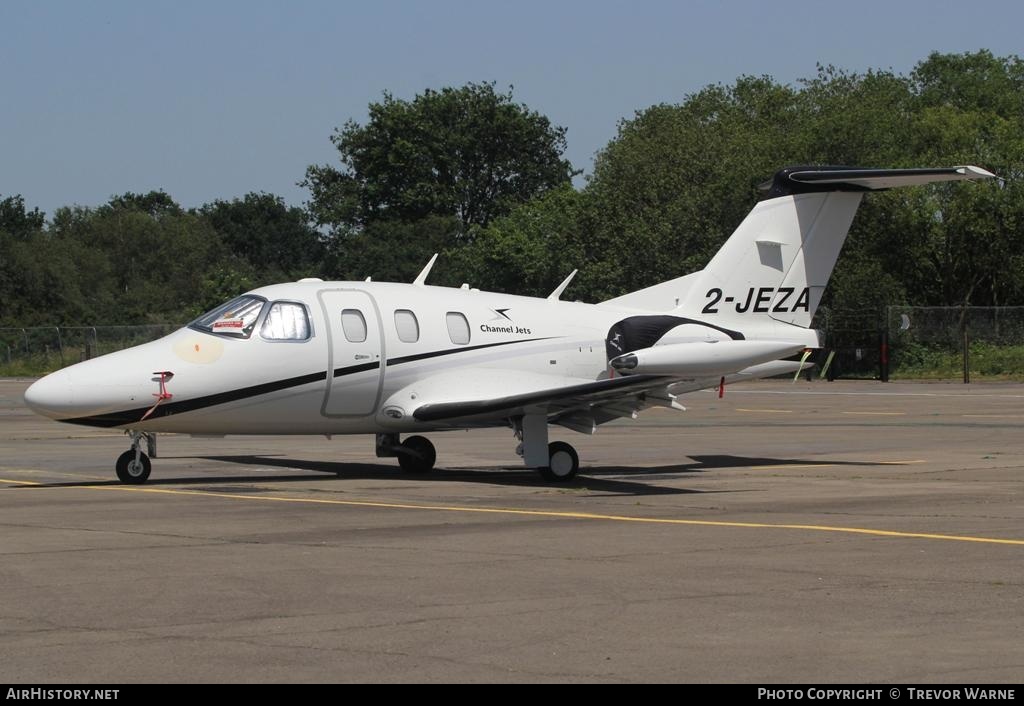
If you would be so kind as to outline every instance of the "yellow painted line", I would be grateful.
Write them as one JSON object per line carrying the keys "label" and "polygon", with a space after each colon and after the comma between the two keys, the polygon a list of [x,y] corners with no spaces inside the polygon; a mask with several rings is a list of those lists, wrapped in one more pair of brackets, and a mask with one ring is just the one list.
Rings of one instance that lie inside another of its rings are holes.
{"label": "yellow painted line", "polygon": [[87,480],[106,481],[111,480],[111,476],[84,475],[84,474],[60,472],[48,470],[36,469],[8,468],[0,468],[0,472],[36,475],[57,476],[77,479],[80,480]]}
{"label": "yellow painted line", "polygon": [[843,411],[842,414],[851,415],[876,416],[905,416],[906,412],[883,412],[877,411],[869,412]]}
{"label": "yellow painted line", "polygon": [[965,414],[961,417],[970,418],[1001,418],[1024,419],[1024,415],[1014,415],[1006,414],[1008,415],[988,414]]}
{"label": "yellow painted line", "polygon": [[[822,468],[835,467],[837,463],[806,464],[804,463],[793,463],[790,464],[722,467],[737,470],[769,470]],[[916,460],[869,461],[864,461],[863,466],[880,465],[890,465],[897,466],[927,463],[928,460],[918,459]],[[845,464],[854,464],[857,462],[852,462],[846,461]]]}
{"label": "yellow painted line", "polygon": [[[117,486],[78,486],[79,489],[210,497],[249,501],[341,506],[371,508],[464,513],[491,514],[652,524],[760,529],[782,529],[852,534],[884,537],[926,539],[1007,545],[1024,546],[1024,539],[1013,539],[907,532],[849,527],[794,524],[781,524],[643,517],[560,511],[529,510],[525,509],[411,504],[347,500],[244,495],[230,493]],[[68,489],[64,487],[40,488],[46,490]]]}
{"label": "yellow painted line", "polygon": [[22,485],[36,486],[43,485],[38,482],[17,480],[0,478],[0,482]]}
{"label": "yellow painted line", "polygon": [[736,412],[763,413],[793,413],[793,410],[771,409],[756,409],[740,408],[736,408]]}

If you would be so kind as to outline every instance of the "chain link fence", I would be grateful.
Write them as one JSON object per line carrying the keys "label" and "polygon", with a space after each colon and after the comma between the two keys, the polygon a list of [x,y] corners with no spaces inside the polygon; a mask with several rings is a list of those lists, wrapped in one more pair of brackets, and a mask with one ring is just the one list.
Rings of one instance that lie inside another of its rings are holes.
{"label": "chain link fence", "polygon": [[816,314],[811,326],[824,332],[825,349],[816,353],[813,359],[819,369],[831,380],[839,378],[868,379],[880,378],[882,373],[880,336],[884,327],[883,318],[879,311],[872,309],[834,311],[822,306]]}
{"label": "chain link fence", "polygon": [[952,378],[962,377],[968,383],[972,376],[997,377],[1024,379],[1024,306],[990,307],[923,307],[889,306],[886,320],[893,376]]}
{"label": "chain link fence", "polygon": [[56,326],[42,327],[0,328],[0,375],[30,376],[53,370],[101,355],[161,338],[179,328],[181,324],[155,324],[151,325],[117,326]]}

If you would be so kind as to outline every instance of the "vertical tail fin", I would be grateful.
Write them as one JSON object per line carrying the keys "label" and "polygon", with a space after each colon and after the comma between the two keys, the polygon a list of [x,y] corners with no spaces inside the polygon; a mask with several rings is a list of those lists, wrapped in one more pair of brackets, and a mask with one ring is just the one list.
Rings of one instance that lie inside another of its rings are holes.
{"label": "vertical tail fin", "polygon": [[686,298],[680,302],[679,308],[689,314],[707,316],[737,325],[764,317],[803,327],[809,327],[862,197],[861,193],[841,192],[790,194],[759,202],[705,268]]}
{"label": "vertical tail fin", "polygon": [[758,203],[702,271],[609,301],[614,304],[693,316],[731,327],[781,323],[808,328],[819,304],[864,192],[933,182],[986,179],[995,176],[974,166],[933,169],[859,169],[839,167],[791,167],[778,171],[771,181],[762,186],[768,198]]}

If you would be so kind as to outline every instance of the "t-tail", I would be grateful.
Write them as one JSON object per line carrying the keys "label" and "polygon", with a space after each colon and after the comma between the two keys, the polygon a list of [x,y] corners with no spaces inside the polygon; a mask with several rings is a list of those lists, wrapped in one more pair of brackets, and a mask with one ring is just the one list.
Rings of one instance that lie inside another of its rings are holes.
{"label": "t-tail", "polygon": [[761,186],[767,197],[758,203],[703,270],[614,299],[609,304],[665,313],[709,322],[725,328],[783,338],[790,327],[809,328],[864,192],[936,182],[989,179],[995,175],[974,166],[927,169],[869,169],[825,166],[821,167],[788,167],[777,172],[771,181]]}

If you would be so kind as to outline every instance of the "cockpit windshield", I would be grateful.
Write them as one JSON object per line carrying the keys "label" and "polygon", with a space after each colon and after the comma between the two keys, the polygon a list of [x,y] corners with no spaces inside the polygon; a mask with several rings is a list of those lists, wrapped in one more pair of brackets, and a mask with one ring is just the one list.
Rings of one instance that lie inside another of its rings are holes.
{"label": "cockpit windshield", "polygon": [[195,320],[188,327],[210,333],[238,338],[249,338],[254,328],[262,309],[267,302],[264,298],[251,295],[242,295],[214,309]]}

